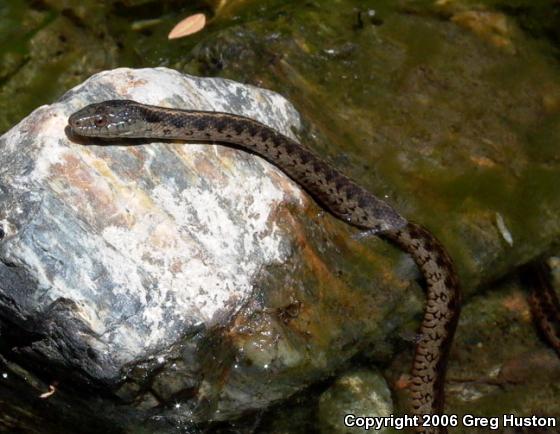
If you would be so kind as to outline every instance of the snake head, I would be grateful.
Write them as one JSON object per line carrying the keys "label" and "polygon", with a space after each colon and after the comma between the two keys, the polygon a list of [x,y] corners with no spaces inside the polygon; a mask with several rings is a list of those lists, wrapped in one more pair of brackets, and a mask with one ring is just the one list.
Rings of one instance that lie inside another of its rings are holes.
{"label": "snake head", "polygon": [[133,132],[137,130],[135,126],[139,119],[138,112],[142,110],[142,104],[129,100],[110,100],[99,103],[90,104],[70,116],[68,121],[69,125],[74,133],[80,136],[107,138],[126,137],[134,137]]}

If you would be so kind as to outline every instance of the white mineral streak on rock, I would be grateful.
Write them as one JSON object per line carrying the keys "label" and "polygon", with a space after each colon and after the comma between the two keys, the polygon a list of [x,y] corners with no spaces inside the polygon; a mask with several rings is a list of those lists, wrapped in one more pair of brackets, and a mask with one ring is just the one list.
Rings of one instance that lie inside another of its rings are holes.
{"label": "white mineral streak on rock", "polygon": [[[55,104],[41,107],[3,136],[0,142],[1,160],[29,158],[31,170],[13,174],[0,172],[0,184],[9,177],[15,196],[30,194],[38,204],[24,222],[14,209],[0,216],[3,221],[19,223],[19,231],[6,241],[4,251],[14,263],[21,264],[40,283],[31,310],[39,312],[61,298],[76,302],[79,317],[99,336],[89,344],[95,351],[104,352],[108,347],[117,365],[167,345],[193,324],[211,324],[221,312],[235,310],[252,290],[251,281],[264,265],[284,261],[286,253],[280,248],[284,233],[274,221],[274,212],[281,202],[304,201],[299,188],[284,176],[269,176],[277,169],[260,158],[227,148],[210,145],[154,144],[132,147],[83,146],[69,141],[64,133],[68,115],[87,104],[108,99],[133,99],[144,103],[174,107],[233,112],[251,117],[293,137],[292,128],[299,128],[299,117],[293,107],[282,97],[272,92],[226,80],[193,78],[165,68],[136,70],[123,68],[98,74],[76,87]],[[26,147],[25,156],[19,155],[22,146]]]}

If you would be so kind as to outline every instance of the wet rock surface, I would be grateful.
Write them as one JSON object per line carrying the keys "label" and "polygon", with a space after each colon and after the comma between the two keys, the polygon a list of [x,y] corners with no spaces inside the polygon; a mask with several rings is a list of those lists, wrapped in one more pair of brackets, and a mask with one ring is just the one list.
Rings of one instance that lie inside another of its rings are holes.
{"label": "wet rock surface", "polygon": [[[372,417],[381,419],[389,416],[394,413],[390,391],[385,379],[379,372],[362,370],[352,372],[348,372],[341,376],[322,394],[319,404],[318,418],[320,422],[320,429],[321,433],[345,434],[353,432],[357,429],[363,429],[359,420],[362,417]],[[374,427],[375,431],[381,434],[392,432],[385,427]],[[340,421],[346,421],[349,426],[345,426]]]}

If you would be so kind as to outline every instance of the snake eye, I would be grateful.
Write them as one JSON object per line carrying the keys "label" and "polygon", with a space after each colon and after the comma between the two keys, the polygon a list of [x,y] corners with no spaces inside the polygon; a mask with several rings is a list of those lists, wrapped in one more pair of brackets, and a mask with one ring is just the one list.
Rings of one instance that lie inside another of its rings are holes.
{"label": "snake eye", "polygon": [[94,121],[96,127],[104,127],[106,126],[108,122],[106,117],[102,116],[98,116],[100,117],[96,117]]}

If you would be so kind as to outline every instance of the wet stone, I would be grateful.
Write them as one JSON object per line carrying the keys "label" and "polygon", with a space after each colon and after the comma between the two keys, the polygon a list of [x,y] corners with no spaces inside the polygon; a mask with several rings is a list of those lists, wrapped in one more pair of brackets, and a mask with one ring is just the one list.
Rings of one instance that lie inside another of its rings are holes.
{"label": "wet stone", "polygon": [[[357,370],[342,375],[322,394],[319,404],[319,422],[322,434],[348,434],[354,432],[358,429],[364,429],[358,424],[353,426],[359,418],[368,417],[383,419],[393,414],[393,407],[390,390],[383,376],[378,372],[370,370]],[[380,433],[386,433],[393,432],[386,428],[374,431]]]}

